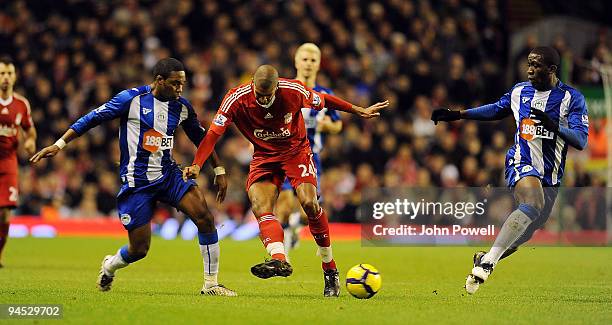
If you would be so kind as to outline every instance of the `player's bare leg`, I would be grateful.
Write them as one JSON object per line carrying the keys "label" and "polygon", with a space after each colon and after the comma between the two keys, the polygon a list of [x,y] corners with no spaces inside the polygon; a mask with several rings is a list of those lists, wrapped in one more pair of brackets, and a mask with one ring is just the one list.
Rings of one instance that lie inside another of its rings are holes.
{"label": "player's bare leg", "polygon": [[11,212],[10,208],[0,208],[0,268],[4,267],[3,266],[1,262],[2,260],[2,253],[5,246],[8,240],[10,211]]}
{"label": "player's bare leg", "polygon": [[296,211],[290,214],[288,222],[290,228],[292,233],[293,239],[291,249],[294,249],[298,247],[300,233],[304,226],[308,225],[308,219],[306,214],[299,204],[296,197]]}
{"label": "player's bare leg", "polygon": [[200,293],[205,295],[226,296],[238,296],[235,292],[218,283],[217,279],[219,268],[219,262],[220,250],[217,231],[215,227],[214,218],[207,206],[205,199],[198,187],[192,186],[179,203],[178,208],[188,216],[198,228],[198,236],[200,248],[204,264],[204,284]]}
{"label": "player's bare leg", "polygon": [[260,181],[252,184],[248,190],[248,195],[251,202],[253,212],[258,221],[260,230],[260,238],[269,255],[271,256],[271,260],[256,265],[251,268],[252,275],[262,278],[268,278],[276,276],[290,276],[293,270],[289,263],[287,262],[283,243],[283,231],[281,225],[272,212],[278,196],[278,189],[276,185],[269,181]]}
{"label": "player's bare leg", "polygon": [[[299,233],[297,233],[300,226],[299,217],[301,208],[299,206],[292,188],[288,190],[282,190],[279,195],[276,206],[275,214],[283,228],[284,234],[284,246],[287,260],[289,261],[289,252],[294,246],[298,239]],[[295,220],[296,213],[299,219]]]}
{"label": "player's bare leg", "polygon": [[109,255],[105,256],[102,262],[97,284],[100,291],[106,291],[110,290],[115,274],[118,269],[123,268],[145,257],[149,250],[151,239],[151,224],[149,223],[128,231],[129,244],[120,248],[115,255]]}
{"label": "player's bare leg", "polygon": [[518,208],[509,215],[498,234],[492,247],[488,253],[484,254],[477,253],[474,257],[474,266],[471,273],[466,280],[466,291],[470,294],[474,294],[481,284],[486,281],[503,254],[521,237],[531,223],[537,220],[544,205],[544,192],[540,181],[537,177],[531,176],[527,176],[517,182],[514,191],[515,200],[518,202]]}
{"label": "player's bare leg", "polygon": [[324,296],[329,297],[335,297],[339,296],[340,289],[338,272],[333,257],[329,232],[328,218],[324,210],[320,207],[317,196],[317,190],[315,185],[308,183],[303,183],[298,186],[296,190],[299,202],[308,218],[309,227],[310,231],[318,246],[319,253],[322,259],[322,266],[324,273],[325,285],[324,292]]}
{"label": "player's bare leg", "polygon": [[533,235],[536,231],[544,226],[550,216],[552,210],[558,194],[558,187],[543,187],[544,195],[544,205],[541,211],[541,213],[537,220],[531,223],[521,237],[514,242],[500,257],[500,261],[503,259],[508,257],[517,251],[520,246],[530,240]]}

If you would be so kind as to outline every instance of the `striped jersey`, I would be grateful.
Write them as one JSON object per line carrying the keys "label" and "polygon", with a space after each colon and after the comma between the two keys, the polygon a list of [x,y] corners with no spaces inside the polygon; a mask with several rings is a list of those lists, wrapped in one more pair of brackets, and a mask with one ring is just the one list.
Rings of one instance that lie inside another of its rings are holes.
{"label": "striped jersey", "polygon": [[560,136],[535,124],[539,122],[529,115],[532,108],[543,111],[554,121],[561,126],[588,134],[588,115],[584,97],[579,91],[559,81],[558,85],[549,91],[538,91],[528,82],[518,83],[495,104],[499,113],[512,114],[516,122],[517,130],[514,137],[515,143],[508,151],[506,157],[506,167],[516,169],[515,177],[535,169],[538,173],[544,186],[558,186],[563,176],[568,145]]}
{"label": "striped jersey", "polygon": [[[332,121],[336,121],[340,119],[340,116],[337,111],[325,107],[321,110],[316,110],[306,107],[302,109],[302,114],[304,118],[307,133],[307,137],[309,141],[312,152],[316,154],[320,153],[324,145],[325,137],[324,133],[317,131],[318,124],[326,115],[330,117]],[[330,89],[316,85],[313,90],[320,93],[329,94],[333,95],[333,93]]]}
{"label": "striped jersey", "polygon": [[77,120],[70,128],[80,135],[104,121],[120,118],[119,142],[120,146],[120,174],[123,185],[122,191],[127,188],[141,187],[161,181],[171,168],[175,169],[176,165],[172,157],[172,150],[174,142],[174,134],[179,125],[183,127],[186,134],[195,145],[199,145],[205,134],[205,130],[201,127],[196,114],[189,101],[183,97],[165,102],[153,97],[150,86],[147,85],[122,91],[109,101]]}

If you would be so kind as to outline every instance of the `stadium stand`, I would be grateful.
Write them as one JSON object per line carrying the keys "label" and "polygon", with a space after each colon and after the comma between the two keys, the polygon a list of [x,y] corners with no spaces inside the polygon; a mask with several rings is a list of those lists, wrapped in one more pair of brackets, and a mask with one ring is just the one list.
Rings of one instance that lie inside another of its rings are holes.
{"label": "stadium stand", "polygon": [[[16,90],[30,99],[34,121],[39,131],[39,148],[53,143],[77,117],[104,102],[120,90],[150,82],[150,68],[160,58],[173,55],[187,64],[189,82],[186,93],[206,127],[226,90],[237,83],[247,81],[254,68],[263,62],[279,67],[282,76],[294,77],[293,54],[296,46],[306,41],[317,43],[323,51],[319,83],[353,102],[364,104],[383,98],[391,99],[392,107],[377,120],[362,121],[343,115],[345,128],[340,135],[329,136],[323,155],[324,174],[322,185],[325,205],[334,221],[354,222],[362,188],[377,186],[503,186],[504,151],[511,145],[514,127],[512,119],[496,123],[463,122],[435,127],[429,119],[432,109],[440,107],[468,107],[495,100],[507,89],[505,67],[519,62],[520,58],[508,58],[507,22],[501,16],[501,1],[354,1],[334,1],[331,5],[322,0],[298,1],[140,1],[68,1],[62,4],[52,1],[14,1],[0,5],[0,47],[16,60],[19,77]],[[73,143],[54,160],[44,161],[35,168],[27,167],[24,157],[20,180],[21,204],[16,214],[29,215],[52,214],[62,218],[76,217],[115,216],[114,196],[118,188],[116,165],[118,159],[117,122],[97,128]],[[248,143],[234,131],[217,147],[226,163],[230,178],[230,192],[219,213],[241,221],[248,208],[243,184],[251,150]],[[580,159],[573,159],[565,182],[578,186],[603,186],[603,180],[585,170]],[[601,60],[609,51],[609,37],[604,36],[583,54],[575,53],[569,62]],[[189,164],[196,150],[183,133],[176,136],[175,157],[179,163]],[[572,83],[598,84],[597,77],[575,66]],[[577,220],[582,229],[597,228],[596,221]],[[174,213],[160,206],[159,221]],[[201,186],[208,187],[210,178],[200,177]],[[561,38],[556,45],[567,59]]]}

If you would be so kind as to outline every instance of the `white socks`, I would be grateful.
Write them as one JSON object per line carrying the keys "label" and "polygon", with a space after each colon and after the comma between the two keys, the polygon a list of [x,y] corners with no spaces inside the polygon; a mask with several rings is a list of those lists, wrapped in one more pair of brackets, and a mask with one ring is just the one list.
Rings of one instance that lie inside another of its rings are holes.
{"label": "white socks", "polygon": [[284,235],[284,239],[283,246],[284,244],[284,249],[286,252],[285,257],[286,255],[287,262],[289,262],[289,252],[293,238],[293,229],[290,228],[292,227],[288,227],[284,229],[283,228]]}
{"label": "white socks", "polygon": [[205,274],[204,277],[204,288],[207,289],[218,285],[217,274],[213,274],[211,275]]}
{"label": "white socks", "polygon": [[284,246],[284,244],[280,242],[272,242],[266,245],[266,249],[269,255],[272,256],[275,254],[282,254],[286,256]]}
{"label": "white socks", "polygon": [[200,245],[200,250],[203,258],[204,266],[204,270],[205,288],[209,288],[218,285],[217,278],[219,267],[220,246],[218,242],[208,245]]}
{"label": "white socks", "polygon": [[123,268],[129,265],[129,263],[128,263],[123,260],[119,249],[116,254],[109,259],[104,263],[104,271],[107,276],[114,276],[115,271],[121,268]]}
{"label": "white socks", "polygon": [[295,212],[291,213],[288,219],[288,221],[289,227],[294,229],[300,226],[301,217],[301,213],[299,212]]}
{"label": "white socks", "polygon": [[330,245],[329,247],[319,247],[318,250],[318,255],[320,255],[323,263],[330,263],[333,259],[332,249]]}
{"label": "white socks", "polygon": [[491,249],[482,259],[482,263],[488,263],[496,265],[502,255],[525,231],[532,221],[529,216],[519,209],[517,209],[511,213],[504,223]]}

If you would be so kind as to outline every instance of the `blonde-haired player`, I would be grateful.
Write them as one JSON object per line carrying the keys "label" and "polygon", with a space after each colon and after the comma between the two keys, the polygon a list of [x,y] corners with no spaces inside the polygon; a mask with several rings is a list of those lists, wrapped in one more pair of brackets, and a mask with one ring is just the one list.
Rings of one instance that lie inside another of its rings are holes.
{"label": "blonde-haired player", "polygon": [[[313,110],[309,108],[303,108],[302,112],[304,119],[308,138],[313,154],[313,159],[317,172],[317,180],[320,185],[321,168],[321,163],[319,155],[324,145],[325,134],[336,134],[340,132],[342,128],[342,122],[339,115],[336,111],[325,108],[320,111]],[[277,217],[282,224],[285,231],[284,237],[285,245],[285,251],[288,253],[290,249],[294,248],[299,238],[299,234],[302,227],[302,220],[306,220],[305,215],[300,207],[292,187],[287,179],[282,186],[281,192],[278,199],[275,211]],[[312,43],[305,43],[297,48],[295,55],[295,66],[297,73],[295,78],[303,83],[308,87],[318,92],[332,94],[331,90],[316,84],[316,79],[320,68],[321,58],[321,52],[318,46]],[[320,193],[318,193],[320,202],[321,200]],[[320,186],[316,187],[320,190]]]}

